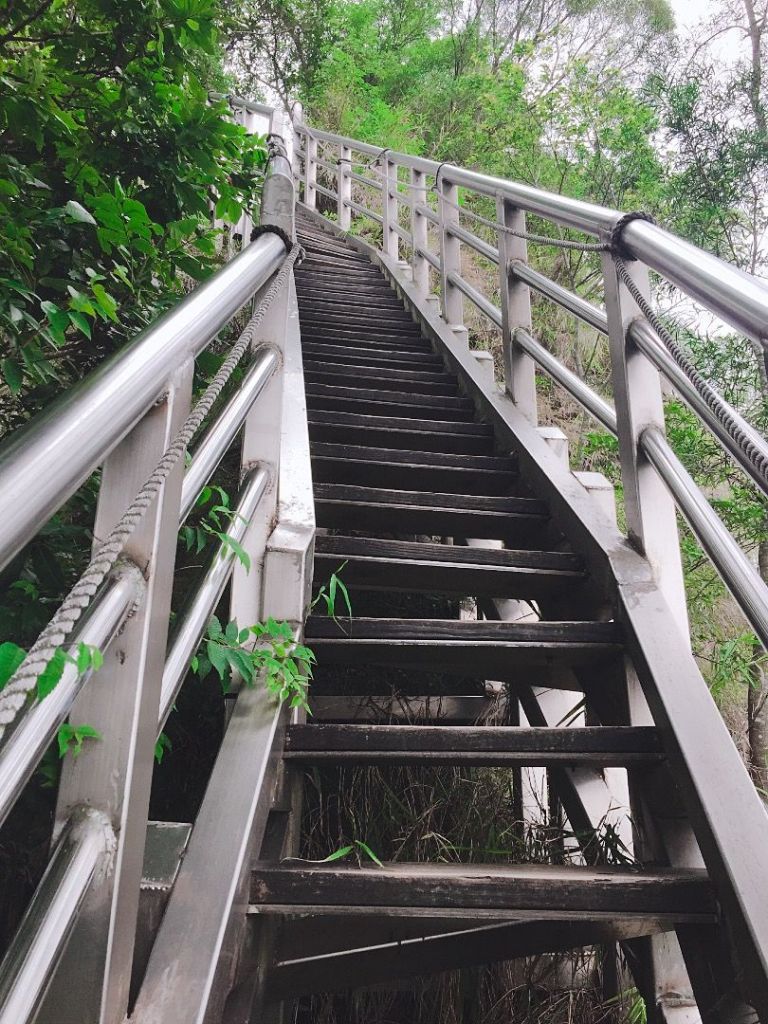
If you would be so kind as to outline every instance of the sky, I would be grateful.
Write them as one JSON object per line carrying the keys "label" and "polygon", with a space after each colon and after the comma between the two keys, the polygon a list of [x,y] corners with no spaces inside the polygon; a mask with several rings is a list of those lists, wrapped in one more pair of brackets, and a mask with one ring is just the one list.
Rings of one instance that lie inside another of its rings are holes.
{"label": "sky", "polygon": [[[717,10],[718,4],[717,0],[669,0],[674,13],[678,29],[683,34],[694,27],[698,22],[706,20]],[[735,33],[731,33],[720,36],[713,42],[712,47],[714,54],[726,61],[733,61],[743,44],[743,40]]]}

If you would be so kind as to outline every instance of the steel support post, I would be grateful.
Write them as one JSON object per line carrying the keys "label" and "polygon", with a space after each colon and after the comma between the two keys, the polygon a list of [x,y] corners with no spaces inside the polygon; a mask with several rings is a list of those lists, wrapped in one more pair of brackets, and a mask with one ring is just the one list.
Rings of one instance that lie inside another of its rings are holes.
{"label": "steel support post", "polygon": [[443,318],[456,335],[463,333],[466,339],[466,329],[464,323],[463,296],[461,290],[449,280],[451,274],[461,275],[461,249],[459,239],[449,231],[450,226],[459,224],[460,213],[456,207],[458,200],[458,187],[442,178],[438,181],[439,211],[439,224],[441,251],[441,293]]}
{"label": "steel support post", "polygon": [[[125,555],[143,570],[147,579],[146,597],[106,653],[104,664],[92,684],[83,689],[71,707],[70,723],[92,725],[102,738],[86,742],[78,758],[68,756],[64,761],[56,812],[57,834],[78,806],[85,805],[104,813],[118,838],[114,872],[93,884],[38,1019],[46,1024],[123,1024],[127,1010],[160,697],[166,646],[184,465],[180,460],[125,547]],[[190,410],[193,364],[190,360],[173,376],[163,399],[153,407],[108,458],[103,469],[94,530],[95,548],[106,537],[157,465]]]}
{"label": "steel support post", "polygon": [[[527,264],[527,241],[499,230],[498,241],[503,353],[506,391],[529,422],[536,424],[538,419],[534,361],[517,342],[516,331],[521,328],[529,333],[532,329],[530,288],[510,271],[512,261],[517,260]],[[515,231],[524,233],[526,229],[526,217],[524,211],[513,206],[508,199],[497,197],[497,218],[499,223]]]}
{"label": "steel support post", "polygon": [[338,180],[338,196],[337,217],[339,228],[344,231],[349,231],[351,224],[351,210],[349,203],[352,197],[351,158],[351,148],[341,143],[339,149]]}
{"label": "steel support post", "polygon": [[317,153],[317,140],[307,131],[305,137],[304,200],[306,206],[314,211],[316,207]]}
{"label": "steel support post", "polygon": [[[641,450],[639,440],[645,427],[656,426],[663,432],[665,428],[662,393],[659,373],[646,357],[639,351],[629,337],[630,324],[640,313],[636,303],[617,275],[612,254],[603,253],[603,268],[611,363],[612,385],[616,413],[627,528],[629,537],[650,562],[654,576],[672,611],[680,629],[689,645],[689,628],[675,507],[674,502],[662,481]],[[635,284],[646,297],[650,297],[648,269],[637,261],[627,264]]]}
{"label": "steel support post", "polygon": [[426,205],[427,201],[426,176],[424,172],[413,168],[410,173],[411,193],[411,229],[413,245],[412,265],[413,275],[413,281],[421,298],[425,301],[430,292],[429,265],[427,260],[421,253],[428,249],[428,223],[426,217],[416,209],[420,205]]}
{"label": "steel support post", "polygon": [[382,200],[383,234],[382,246],[384,253],[395,260],[399,260],[399,237],[392,225],[398,221],[398,202],[396,196],[398,178],[397,173],[397,165],[391,160],[384,158],[378,162],[382,173]]}

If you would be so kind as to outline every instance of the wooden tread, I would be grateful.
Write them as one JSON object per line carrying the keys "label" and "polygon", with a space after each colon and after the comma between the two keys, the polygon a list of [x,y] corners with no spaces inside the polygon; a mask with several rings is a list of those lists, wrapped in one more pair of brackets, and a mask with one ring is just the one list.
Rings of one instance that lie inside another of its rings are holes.
{"label": "wooden tread", "polygon": [[342,763],[395,765],[416,764],[437,765],[550,767],[589,764],[601,767],[619,767],[654,766],[664,759],[658,731],[652,727],[529,728],[503,726],[373,725],[337,725],[313,723],[288,727],[284,757],[290,760],[313,764]]}
{"label": "wooden tread", "polygon": [[363,388],[351,388],[319,384],[307,384],[305,393],[310,397],[336,398],[357,401],[394,403],[404,405],[409,404],[417,408],[431,408],[441,410],[461,410],[463,414],[472,419],[473,407],[469,399],[461,395],[451,396],[390,392],[382,395],[380,391]]}
{"label": "wooden tread", "polygon": [[338,621],[311,615],[306,624],[306,639],[324,668],[333,665],[400,666],[450,674],[471,675],[500,680],[517,679],[520,669],[598,665],[619,656],[622,651],[621,631],[617,624],[609,622],[499,622],[433,619],[352,618]]}
{"label": "wooden tread", "polygon": [[320,536],[316,539],[315,554],[316,578],[325,579],[344,561],[344,583],[356,589],[390,589],[428,593],[458,594],[489,597],[512,597],[538,599],[582,584],[586,578],[579,559],[570,553],[523,550],[491,550],[453,545],[339,536]]}
{"label": "wooden tread", "polygon": [[397,449],[325,443],[312,443],[311,452],[314,478],[317,482],[400,488],[427,488],[448,493],[491,495],[509,494],[517,485],[518,479],[515,463],[511,460],[478,455],[459,455],[451,453],[403,451]]}
{"label": "wooden tread", "polygon": [[421,452],[452,453],[479,456],[493,456],[494,442],[489,429],[473,423],[444,421],[423,421],[397,417],[380,416],[337,411],[310,410],[308,416],[310,439],[314,441],[343,444],[353,432],[357,445],[402,449]]}
{"label": "wooden tread", "polygon": [[388,912],[417,916],[427,910],[431,915],[501,917],[565,920],[633,915],[658,917],[679,922],[716,922],[717,904],[705,871],[696,869],[640,869],[609,867],[489,864],[423,864],[389,863],[382,866],[355,867],[282,860],[279,864],[259,862],[254,865],[251,878],[251,904],[257,913],[334,913]]}

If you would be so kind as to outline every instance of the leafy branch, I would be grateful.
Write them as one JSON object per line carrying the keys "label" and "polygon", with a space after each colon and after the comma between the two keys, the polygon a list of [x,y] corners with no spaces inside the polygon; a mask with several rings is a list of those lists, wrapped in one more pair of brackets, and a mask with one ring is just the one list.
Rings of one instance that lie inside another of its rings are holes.
{"label": "leafy branch", "polygon": [[282,703],[288,701],[291,708],[301,708],[309,714],[308,688],[316,658],[311,650],[295,641],[292,627],[286,622],[279,622],[270,617],[265,622],[242,628],[233,619],[224,628],[214,615],[209,624],[201,648],[192,660],[191,669],[203,679],[213,669],[219,676],[225,694],[229,690],[233,677],[240,677],[247,686],[254,686],[258,677],[263,676],[264,686]]}

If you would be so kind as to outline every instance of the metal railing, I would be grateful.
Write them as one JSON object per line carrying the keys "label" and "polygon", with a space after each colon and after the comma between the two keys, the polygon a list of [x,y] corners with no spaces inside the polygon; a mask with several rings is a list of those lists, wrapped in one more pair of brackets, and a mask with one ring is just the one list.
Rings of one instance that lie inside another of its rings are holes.
{"label": "metal railing", "polygon": [[[173,446],[180,426],[189,420],[195,359],[239,313],[252,318],[239,342],[252,358],[244,379],[224,405],[196,449],[186,472],[183,457],[167,472],[127,540],[118,561],[61,647],[74,654],[83,643],[99,649],[105,661],[96,678],[69,660],[55,689],[41,701],[29,693],[16,714],[10,711],[0,752],[0,822],[7,817],[63,722],[89,723],[101,736],[63,763],[55,816],[55,846],[50,863],[0,969],[0,1022],[123,1022],[127,1012],[155,743],[226,584],[231,583],[231,617],[257,622],[264,602],[264,566],[270,537],[281,522],[280,487],[287,336],[292,322],[292,264],[298,250],[287,253],[286,230],[292,235],[294,188],[290,164],[277,146],[268,161],[261,203],[262,233],[210,279],[0,446],[0,567],[7,565],[98,468],[102,467],[94,528],[95,552]],[[242,440],[239,498],[229,531],[251,559],[251,572],[233,558],[232,546],[223,542],[177,623],[166,654],[177,536],[196,499],[239,434]],[[306,581],[296,577],[293,617],[301,621]],[[270,706],[262,714],[270,719],[280,712]]]}
{"label": "metal railing", "polygon": [[[318,193],[331,200],[338,225],[348,231],[353,216],[366,217],[381,225],[383,258],[406,270],[421,299],[439,306],[442,318],[458,337],[467,338],[463,306],[466,299],[502,334],[506,391],[531,423],[538,423],[535,377],[537,366],[618,439],[628,535],[648,561],[686,636],[687,618],[675,510],[679,509],[763,644],[768,648],[768,588],[673,451],[665,437],[661,380],[663,376],[763,494],[768,494],[768,444],[719,394],[684,370],[659,335],[657,318],[645,316],[626,280],[647,300],[650,295],[650,270],[768,351],[768,285],[644,219],[627,219],[620,212],[451,165],[393,151],[298,124],[293,170],[302,184],[304,204],[315,209]],[[536,337],[531,316],[531,289],[609,338],[614,407],[547,350]],[[530,267],[527,242],[562,244],[562,238],[543,239],[526,231],[526,214],[532,214],[559,228],[574,229],[600,240],[585,247],[601,253],[605,306],[602,310]],[[499,307],[463,276],[462,246],[498,266]],[[473,217],[485,225],[492,242],[471,231],[461,220],[468,211],[458,203],[460,187],[467,196],[494,199],[496,218]],[[374,196],[369,205],[353,200],[353,183]],[[409,217],[409,229],[399,222],[401,206]]]}

